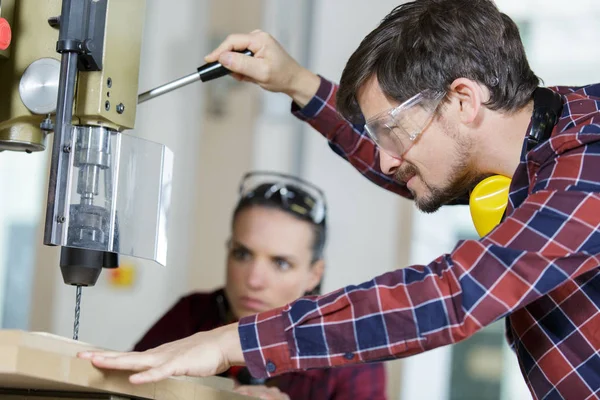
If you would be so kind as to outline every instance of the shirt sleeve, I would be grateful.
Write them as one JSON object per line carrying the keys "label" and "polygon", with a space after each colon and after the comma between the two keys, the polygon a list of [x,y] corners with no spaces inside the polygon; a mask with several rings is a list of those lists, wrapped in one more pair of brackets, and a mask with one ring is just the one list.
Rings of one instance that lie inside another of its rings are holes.
{"label": "shirt sleeve", "polygon": [[600,167],[600,157],[588,157],[600,153],[600,141],[586,147],[582,146],[552,158],[537,171],[537,182],[528,198],[487,236],[479,240],[460,241],[452,252],[441,256],[427,265],[409,267],[390,272],[357,286],[350,286],[319,297],[302,298],[285,307],[241,320],[239,330],[245,359],[252,374],[256,376],[270,376],[293,370],[333,366],[407,356],[463,340],[487,325],[532,302],[570,280],[600,266],[600,185],[590,183]]}
{"label": "shirt sleeve", "polygon": [[[339,86],[320,76],[321,82],[316,94],[302,109],[296,103],[292,103],[292,114],[301,120],[306,122],[325,137],[328,141],[330,148],[338,155],[347,161],[367,179],[381,187],[409,199],[414,198],[404,184],[383,173],[380,168],[379,157],[379,149],[365,131],[363,120],[353,124],[346,120],[337,112],[335,98]],[[468,204],[468,196],[464,196],[451,202],[450,204]]]}

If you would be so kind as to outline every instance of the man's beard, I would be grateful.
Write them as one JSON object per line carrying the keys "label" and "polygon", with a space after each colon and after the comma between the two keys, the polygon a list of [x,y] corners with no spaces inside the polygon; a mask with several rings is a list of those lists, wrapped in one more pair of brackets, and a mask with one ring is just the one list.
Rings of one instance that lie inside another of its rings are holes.
{"label": "man's beard", "polygon": [[418,197],[415,192],[411,190],[417,208],[423,212],[428,213],[432,213],[438,210],[442,206],[448,204],[461,197],[466,197],[473,188],[481,181],[486,178],[490,174],[482,174],[474,169],[468,162],[469,158],[469,146],[464,143],[458,143],[454,152],[454,156],[457,161],[451,168],[448,179],[448,184],[442,187],[434,187],[428,184],[422,177],[417,167],[405,161],[406,167],[396,172],[395,177],[399,182],[405,182],[413,176],[419,177],[422,183],[427,188],[427,193]]}

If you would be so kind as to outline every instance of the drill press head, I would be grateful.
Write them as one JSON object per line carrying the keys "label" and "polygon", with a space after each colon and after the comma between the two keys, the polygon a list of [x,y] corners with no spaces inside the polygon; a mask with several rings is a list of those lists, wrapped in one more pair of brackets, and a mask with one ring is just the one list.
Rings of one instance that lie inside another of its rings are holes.
{"label": "drill press head", "polygon": [[52,132],[53,139],[44,236],[44,245],[61,246],[60,266],[65,284],[79,286],[94,286],[103,268],[118,267],[118,254],[149,259],[166,265],[166,231],[173,159],[170,151],[163,145],[122,133],[134,127],[137,106],[139,62],[145,5],[145,0],[2,0],[0,16],[6,19],[12,30],[12,43],[0,53],[0,150],[33,152],[46,150],[46,136]]}
{"label": "drill press head", "polygon": [[[67,242],[75,247],[61,247],[60,265],[63,279],[66,284],[80,286],[94,286],[103,268],[118,268],[118,253],[104,250],[111,247],[118,252],[118,230],[112,235],[109,210],[103,206],[94,204],[110,204],[110,197],[113,192],[111,169],[111,130],[101,127],[78,126],[73,128],[75,139],[73,165],[77,170],[76,192],[79,197],[79,204],[70,204],[69,211],[70,221],[67,231]],[[108,240],[114,242],[109,245]],[[118,228],[118,222],[114,226]]]}

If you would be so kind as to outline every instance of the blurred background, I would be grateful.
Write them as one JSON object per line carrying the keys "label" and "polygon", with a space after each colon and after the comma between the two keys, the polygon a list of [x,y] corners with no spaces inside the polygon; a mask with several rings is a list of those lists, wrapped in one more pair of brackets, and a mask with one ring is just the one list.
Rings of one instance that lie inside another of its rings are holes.
{"label": "blurred background", "polygon": [[[359,283],[384,272],[415,263],[425,263],[452,249],[458,239],[476,237],[467,208],[452,207],[432,215],[419,214],[410,203],[370,183],[330,150],[322,137],[290,115],[290,102],[285,95],[268,93],[228,77],[205,84],[197,83],[138,106],[135,134],[167,145],[175,154],[168,264],[165,268],[136,259],[122,258],[122,267],[117,274],[104,271],[95,288],[84,289],[80,340],[113,349],[128,350],[160,315],[181,296],[191,291],[214,289],[224,283],[225,244],[240,177],[251,169],[266,169],[296,174],[321,186],[328,196],[330,231],[324,287],[327,291],[352,283]],[[230,33],[262,29],[272,34],[303,65],[336,82],[348,57],[367,33],[399,2],[388,0],[302,0],[288,1],[266,0],[148,0],[140,75],[140,92],[193,72],[205,55]],[[42,247],[49,151],[27,155],[5,151],[0,158],[0,328],[51,332],[70,338],[72,330],[75,289],[63,284],[59,270],[57,248]],[[488,327],[465,342],[408,359],[388,363],[390,399],[489,400],[530,399],[515,360],[503,339],[503,324]],[[497,0],[498,6],[518,23],[533,70],[549,85],[580,85],[600,81],[600,23],[600,4],[595,0],[573,0],[566,4],[557,0]]]}

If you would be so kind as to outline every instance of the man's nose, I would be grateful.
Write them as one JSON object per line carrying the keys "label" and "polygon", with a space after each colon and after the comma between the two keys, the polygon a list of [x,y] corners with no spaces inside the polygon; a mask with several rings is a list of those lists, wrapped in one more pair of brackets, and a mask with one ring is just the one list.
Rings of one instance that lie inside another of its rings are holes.
{"label": "man's nose", "polygon": [[380,150],[379,152],[380,164],[380,168],[383,173],[387,175],[391,175],[394,174],[402,163],[402,160],[389,155],[385,152]]}

